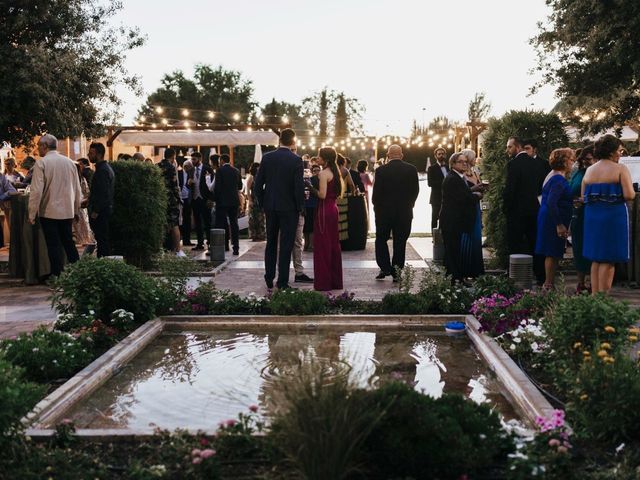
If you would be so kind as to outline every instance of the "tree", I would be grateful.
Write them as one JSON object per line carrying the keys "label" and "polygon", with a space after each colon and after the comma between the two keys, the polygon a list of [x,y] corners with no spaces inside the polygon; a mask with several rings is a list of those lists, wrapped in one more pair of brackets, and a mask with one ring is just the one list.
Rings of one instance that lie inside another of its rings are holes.
{"label": "tree", "polygon": [[468,108],[468,118],[470,122],[480,122],[484,120],[489,112],[491,108],[491,103],[486,100],[486,95],[483,91],[475,94],[473,99],[470,102]]}
{"label": "tree", "polygon": [[484,178],[490,181],[490,187],[484,198],[488,205],[488,211],[485,217],[486,223],[486,231],[489,243],[495,249],[495,255],[500,265],[505,268],[508,263],[508,256],[506,223],[503,207],[503,195],[506,177],[506,165],[508,161],[505,150],[509,136],[517,136],[523,139],[536,139],[538,143],[538,152],[541,157],[548,158],[549,153],[555,148],[566,146],[568,142],[561,120],[556,114],[545,113],[540,111],[510,111],[500,118],[493,118],[489,120],[483,143],[482,167]]}
{"label": "tree", "polygon": [[557,87],[557,95],[563,100],[566,120],[582,127],[582,131],[594,133],[613,126],[621,126],[630,121],[637,121],[640,111],[640,57],[638,48],[640,44],[640,2],[617,0],[546,0],[547,5],[553,10],[546,24],[540,23],[541,33],[531,40],[538,52],[538,69],[545,77],[531,89],[535,92],[542,84],[549,84]]}
{"label": "tree", "polygon": [[308,126],[306,121],[301,114],[301,106],[292,103],[275,101],[275,97],[272,101],[262,107],[261,114],[264,120],[260,123],[278,123],[282,122],[286,119],[285,123],[289,123],[296,132],[298,134],[307,130]]}
{"label": "tree", "polygon": [[[319,138],[320,142],[324,142],[328,136],[338,136],[338,133],[344,134],[345,131],[352,134],[359,135],[363,134],[362,116],[365,110],[361,103],[356,98],[346,97],[344,93],[330,90],[325,87],[322,91],[316,92],[310,96],[303,99],[302,108],[303,115],[308,119],[310,127],[315,131]],[[336,115],[331,122],[328,111],[335,111]],[[344,105],[338,110],[341,100]]]}
{"label": "tree", "polygon": [[139,82],[124,69],[125,53],[143,44],[144,40],[137,29],[105,27],[106,22],[122,8],[117,0],[6,0],[0,8],[0,22],[3,38],[0,46],[0,140],[10,141],[14,146],[26,146],[31,144],[35,136],[48,132],[60,137],[101,133],[103,123],[115,119],[120,102],[116,94],[116,86],[123,84],[135,89]]}
{"label": "tree", "polygon": [[[139,117],[144,117],[146,123],[161,123],[164,119],[170,124],[174,124],[184,121],[199,123],[237,123],[241,121],[246,121],[258,104],[253,99],[253,86],[251,81],[243,79],[240,72],[224,69],[220,66],[214,68],[208,65],[199,64],[195,66],[193,79],[186,78],[183,72],[179,70],[164,76],[161,81],[162,86],[149,95],[146,102],[139,111]],[[182,112],[187,109],[187,116]]]}

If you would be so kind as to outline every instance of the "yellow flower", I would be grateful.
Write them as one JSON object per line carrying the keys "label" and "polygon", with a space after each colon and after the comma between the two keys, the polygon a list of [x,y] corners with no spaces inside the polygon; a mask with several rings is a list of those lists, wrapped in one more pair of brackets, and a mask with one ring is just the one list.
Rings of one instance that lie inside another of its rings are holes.
{"label": "yellow flower", "polygon": [[589,362],[591,361],[591,357],[589,356],[585,356],[587,357],[584,357],[583,361],[585,362]]}
{"label": "yellow flower", "polygon": [[612,357],[606,356],[608,357],[606,357],[602,360],[607,363],[614,363],[615,361],[616,360]]}
{"label": "yellow flower", "polygon": [[636,327],[631,327],[628,329],[629,333],[636,334],[640,333],[640,328]]}
{"label": "yellow flower", "polygon": [[585,350],[584,352],[583,350],[583,355],[586,356],[590,356],[590,352]]}
{"label": "yellow flower", "polygon": [[608,352],[605,350],[599,350],[597,354],[599,356],[597,357],[603,358],[608,356]]}
{"label": "yellow flower", "polygon": [[582,343],[580,342],[575,342],[573,346],[574,349],[577,349],[582,346]]}
{"label": "yellow flower", "polygon": [[611,349],[611,345],[609,344],[610,343],[605,342],[601,343],[601,348],[604,349]]}
{"label": "yellow flower", "polygon": [[631,341],[636,342],[638,341],[638,336],[636,335],[629,335],[628,339]]}
{"label": "yellow flower", "polygon": [[580,396],[580,400],[584,401],[588,399],[588,395],[587,394],[583,394]]}
{"label": "yellow flower", "polygon": [[611,333],[615,333],[615,328],[611,326],[605,326],[604,329],[606,332]]}

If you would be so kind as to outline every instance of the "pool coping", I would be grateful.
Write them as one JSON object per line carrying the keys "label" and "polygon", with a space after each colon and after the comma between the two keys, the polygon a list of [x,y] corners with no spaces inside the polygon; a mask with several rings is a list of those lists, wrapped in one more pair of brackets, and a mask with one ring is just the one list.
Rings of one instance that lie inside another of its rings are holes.
{"label": "pool coping", "polygon": [[[471,315],[340,315],[300,316],[231,315],[227,316],[165,316],[147,322],[98,358],[42,400],[23,419],[27,435],[38,438],[49,437],[55,433],[55,429],[44,426],[58,423],[64,419],[64,415],[73,405],[89,396],[115,374],[166,329],[200,328],[209,327],[213,324],[224,327],[235,326],[272,326],[295,325],[314,327],[319,325],[397,327],[413,325],[426,327],[441,326],[448,321],[464,321],[467,326],[466,332],[477,352],[490,370],[496,375],[502,393],[526,423],[533,427],[538,416],[550,416],[553,411],[552,406],[510,357],[493,338],[481,333],[479,322]],[[152,428],[139,429],[76,429],[76,435],[82,438],[107,441],[119,439],[151,437],[157,430]],[[198,430],[206,435],[215,435],[215,430]]]}

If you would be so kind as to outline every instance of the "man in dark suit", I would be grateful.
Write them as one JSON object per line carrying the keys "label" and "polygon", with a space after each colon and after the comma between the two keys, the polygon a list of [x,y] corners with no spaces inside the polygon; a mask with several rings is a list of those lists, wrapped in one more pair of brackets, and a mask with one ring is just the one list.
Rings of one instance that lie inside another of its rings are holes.
{"label": "man in dark suit", "polygon": [[192,250],[204,250],[204,238],[206,234],[208,244],[210,240],[211,218],[211,213],[210,202],[214,200],[212,192],[208,188],[206,179],[207,175],[213,176],[213,171],[202,163],[202,154],[199,152],[194,152],[191,157],[191,160],[194,168],[193,173],[193,178],[189,180],[191,191],[191,204],[194,217],[197,237],[197,244]]}
{"label": "man in dark suit", "polygon": [[507,143],[506,153],[511,159],[507,165],[507,173],[503,197],[504,203],[504,210],[507,222],[507,237],[509,254],[528,254],[534,257],[533,267],[537,282],[541,286],[544,282],[544,258],[534,254],[537,231],[537,219],[540,203],[538,198],[542,191],[542,185],[549,170],[546,162],[530,157],[524,149],[524,142],[516,137],[510,137]]}
{"label": "man in dark suit", "polygon": [[452,281],[463,281],[464,274],[462,264],[461,245],[462,233],[471,233],[474,227],[476,211],[476,203],[481,197],[482,184],[470,188],[465,179],[464,174],[467,168],[467,160],[463,154],[454,154],[450,160],[450,171],[442,184],[442,204],[439,218],[444,244],[444,261],[447,274],[452,276]]}
{"label": "man in dark suit", "polygon": [[226,233],[226,243],[229,244],[229,231],[233,250],[233,255],[239,255],[239,233],[238,220],[239,196],[238,192],[244,188],[239,170],[230,165],[230,156],[224,153],[220,158],[222,165],[217,171],[215,179],[214,189],[213,193],[216,204],[216,215],[215,226],[220,229],[224,229]]}
{"label": "man in dark suit", "polygon": [[[276,272],[276,259],[278,259],[278,271],[277,288],[289,288],[289,271],[292,253],[299,216],[304,210],[304,198],[303,163],[301,158],[290,150],[296,143],[295,132],[291,129],[283,129],[280,135],[280,143],[279,148],[264,155],[253,187],[258,204],[265,210],[267,242],[265,252],[265,281],[268,288],[272,288]],[[278,236],[280,241],[278,256]]]}
{"label": "man in dark suit", "polygon": [[[391,145],[387,153],[388,163],[376,169],[373,189],[372,200],[374,206],[376,225],[376,240],[375,245],[376,261],[381,270],[375,278],[381,280],[390,275],[397,281],[395,266],[402,270],[405,262],[406,243],[410,235],[413,216],[413,208],[419,192],[418,174],[415,166],[403,161],[403,154],[400,145]],[[393,234],[393,258],[391,261],[387,242]]]}
{"label": "man in dark suit", "polygon": [[194,168],[192,162],[189,160],[185,160],[182,164],[182,169],[179,169],[177,173],[178,179],[178,184],[182,201],[182,224],[180,225],[180,229],[182,238],[183,246],[194,246],[194,244],[190,241],[191,235],[192,211],[191,204],[191,189],[189,185],[189,179],[192,178]]}
{"label": "man in dark suit", "polygon": [[450,171],[446,161],[446,150],[440,146],[433,152],[437,161],[428,167],[427,174],[428,185],[431,189],[429,202],[432,206],[431,227],[432,231],[437,228],[442,201],[442,185],[443,181]]}

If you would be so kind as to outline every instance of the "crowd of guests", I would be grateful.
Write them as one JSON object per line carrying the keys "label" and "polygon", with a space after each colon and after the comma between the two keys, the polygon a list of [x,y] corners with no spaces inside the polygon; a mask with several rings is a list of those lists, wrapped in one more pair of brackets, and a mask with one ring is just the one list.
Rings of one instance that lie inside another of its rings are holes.
{"label": "crowd of guests", "polygon": [[[505,152],[510,158],[507,164],[503,201],[509,254],[525,254],[533,256],[533,269],[537,284],[546,289],[553,289],[560,259],[564,256],[570,237],[578,279],[577,291],[608,292],[612,285],[616,262],[628,262],[630,254],[629,218],[626,202],[635,198],[630,172],[626,166],[617,162],[624,153],[622,141],[611,135],[605,135],[593,144],[580,149],[560,148],[552,151],[548,161],[538,157],[536,141],[510,137]],[[431,188],[432,228],[439,226],[443,236],[445,268],[455,281],[463,282],[483,273],[481,212],[480,201],[489,184],[482,181],[475,163],[475,153],[469,149],[454,153],[446,165],[444,149],[435,151],[436,162],[428,168],[428,181]],[[591,286],[587,285],[586,276],[590,276]]]}

